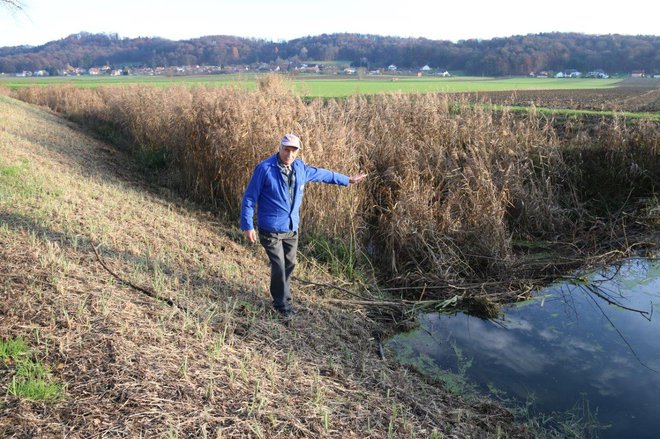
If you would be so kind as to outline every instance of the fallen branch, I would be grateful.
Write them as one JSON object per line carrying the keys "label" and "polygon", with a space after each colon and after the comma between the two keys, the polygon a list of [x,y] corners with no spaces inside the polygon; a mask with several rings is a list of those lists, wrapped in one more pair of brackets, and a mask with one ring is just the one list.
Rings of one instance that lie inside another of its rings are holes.
{"label": "fallen branch", "polygon": [[165,302],[167,305],[178,308],[187,313],[187,308],[175,302],[173,298],[164,298],[154,291],[150,289],[136,285],[124,279],[111,270],[105,263],[98,252],[97,248],[93,244],[92,247],[97,259],[102,266],[107,271],[115,278],[124,284],[153,298],[159,301]]}
{"label": "fallen branch", "polygon": [[460,299],[459,295],[445,300],[427,300],[423,301],[405,300],[388,301],[386,300],[362,300],[340,299],[326,299],[325,302],[334,303],[341,303],[354,305],[377,306],[387,306],[404,307],[409,306],[417,308],[418,307],[426,307],[445,308],[450,305],[455,305]]}
{"label": "fallen branch", "polygon": [[317,283],[305,280],[295,277],[296,280],[304,284],[335,289],[343,292],[351,296],[364,300],[370,300],[369,298],[362,296],[347,289],[328,283]]}

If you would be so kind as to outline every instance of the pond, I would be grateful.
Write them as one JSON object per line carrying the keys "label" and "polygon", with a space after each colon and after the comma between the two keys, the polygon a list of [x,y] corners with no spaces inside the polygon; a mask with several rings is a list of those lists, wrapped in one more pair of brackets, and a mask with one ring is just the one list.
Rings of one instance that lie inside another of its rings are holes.
{"label": "pond", "polygon": [[578,417],[584,433],[604,438],[660,438],[660,314],[660,262],[646,259],[629,259],[600,272],[590,274],[578,282],[557,283],[535,294],[532,300],[505,307],[501,318],[485,320],[462,313],[450,314],[431,313],[419,316],[420,327],[411,332],[397,335],[388,341],[387,347],[395,352],[399,360],[441,380],[449,390],[468,396],[483,393],[529,405],[546,419],[558,419],[556,415]]}

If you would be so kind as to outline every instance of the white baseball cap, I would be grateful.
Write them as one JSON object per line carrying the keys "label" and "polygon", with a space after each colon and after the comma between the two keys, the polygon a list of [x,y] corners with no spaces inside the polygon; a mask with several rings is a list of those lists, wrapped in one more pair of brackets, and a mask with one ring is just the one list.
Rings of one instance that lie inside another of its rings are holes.
{"label": "white baseball cap", "polygon": [[281,141],[281,146],[288,146],[298,148],[296,149],[301,149],[301,143],[299,137],[293,134],[285,134]]}

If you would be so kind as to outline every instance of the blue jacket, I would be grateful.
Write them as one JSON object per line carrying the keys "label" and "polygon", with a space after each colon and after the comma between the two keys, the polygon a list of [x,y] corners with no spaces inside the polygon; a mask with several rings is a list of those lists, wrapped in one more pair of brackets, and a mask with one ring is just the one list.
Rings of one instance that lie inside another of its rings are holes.
{"label": "blue jacket", "polygon": [[296,159],[292,164],[296,177],[295,182],[293,206],[289,200],[289,192],[278,165],[278,153],[262,161],[256,166],[243,197],[241,212],[240,226],[242,230],[249,230],[254,229],[253,220],[255,206],[258,205],[257,214],[258,228],[263,231],[274,232],[285,232],[297,230],[299,225],[299,212],[302,202],[306,182],[320,182],[345,186],[349,186],[349,178],[345,175],[327,170],[306,165],[301,159]]}

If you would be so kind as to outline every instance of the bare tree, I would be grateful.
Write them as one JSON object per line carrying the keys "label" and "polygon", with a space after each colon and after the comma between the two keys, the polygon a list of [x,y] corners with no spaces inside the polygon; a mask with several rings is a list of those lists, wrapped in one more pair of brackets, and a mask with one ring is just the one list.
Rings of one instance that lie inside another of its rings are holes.
{"label": "bare tree", "polygon": [[0,6],[3,7],[7,8],[10,10],[21,10],[23,7],[23,3],[18,0],[0,0]]}

